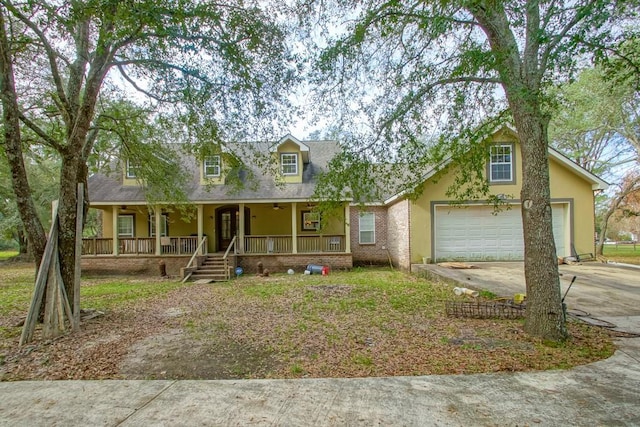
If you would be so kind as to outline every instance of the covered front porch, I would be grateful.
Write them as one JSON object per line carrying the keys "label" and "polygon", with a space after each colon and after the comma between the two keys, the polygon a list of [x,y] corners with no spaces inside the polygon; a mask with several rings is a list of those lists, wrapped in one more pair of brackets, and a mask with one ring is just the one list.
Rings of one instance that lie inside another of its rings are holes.
{"label": "covered front porch", "polygon": [[227,204],[197,203],[191,215],[172,206],[127,205],[91,206],[101,211],[101,226],[96,236],[83,239],[82,256],[182,256],[225,251],[229,249],[236,255],[265,255],[337,253],[347,254],[351,252],[349,217],[349,204],[345,203],[341,209],[329,218],[322,220],[310,204],[297,202],[272,202],[268,203],[245,203]]}

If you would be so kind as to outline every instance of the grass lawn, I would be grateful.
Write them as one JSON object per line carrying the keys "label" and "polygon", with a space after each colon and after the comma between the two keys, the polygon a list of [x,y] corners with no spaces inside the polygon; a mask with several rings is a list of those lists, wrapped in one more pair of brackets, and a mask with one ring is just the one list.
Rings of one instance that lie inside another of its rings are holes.
{"label": "grass lawn", "polygon": [[623,263],[640,264],[640,244],[606,244],[603,248],[603,254],[608,260]]}
{"label": "grass lawn", "polygon": [[67,335],[50,342],[39,341],[22,348],[16,346],[22,328],[15,326],[26,313],[33,284],[32,266],[4,264],[0,269],[0,380],[43,379],[163,378],[186,379],[334,377],[443,374],[465,374],[482,372],[535,370],[565,368],[609,357],[615,348],[604,330],[570,322],[571,339],[560,345],[551,345],[523,334],[521,320],[489,320],[448,318],[444,311],[444,300],[454,298],[452,286],[385,269],[356,269],[351,272],[332,272],[329,276],[275,275],[265,278],[245,276],[227,283],[206,285],[151,278],[83,278],[81,307],[100,309],[104,315],[85,322],[80,333]]}
{"label": "grass lawn", "polygon": [[18,251],[0,251],[0,261],[3,261],[18,255]]}

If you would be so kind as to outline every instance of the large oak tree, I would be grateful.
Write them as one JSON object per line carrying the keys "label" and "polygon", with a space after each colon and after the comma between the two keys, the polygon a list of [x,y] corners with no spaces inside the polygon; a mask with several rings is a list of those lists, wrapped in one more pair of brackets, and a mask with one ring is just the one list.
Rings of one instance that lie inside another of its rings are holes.
{"label": "large oak tree", "polygon": [[[22,151],[24,144],[40,144],[56,152],[61,160],[59,195],[59,255],[63,280],[69,296],[73,296],[75,250],[76,190],[78,183],[86,183],[89,159],[101,133],[133,128],[125,124],[133,118],[124,110],[118,112],[104,106],[109,97],[122,98],[123,91],[139,93],[132,101],[146,100],[146,112],[157,119],[169,111],[182,117],[165,137],[183,133],[199,141],[203,138],[216,141],[254,136],[263,123],[272,123],[286,92],[283,88],[293,77],[293,66],[284,43],[286,34],[264,2],[235,0],[220,2],[157,0],[126,1],[114,0],[0,0],[0,88],[2,95],[5,152],[11,171],[16,201],[36,259],[42,258],[46,237],[31,196]],[[123,157],[142,152],[152,155],[154,149],[133,148],[131,142],[145,142],[143,138],[129,138],[130,133],[121,132],[119,140],[125,143]]]}
{"label": "large oak tree", "polygon": [[[527,298],[527,316],[524,329],[530,334],[552,340],[566,339],[567,333],[562,306],[555,245],[552,231],[549,180],[547,124],[549,120],[545,86],[571,75],[580,61],[589,60],[587,52],[612,43],[625,21],[632,18],[625,8],[629,3],[602,0],[554,1],[530,0],[505,1],[483,0],[439,1],[407,0],[394,1],[378,0],[346,1],[301,2],[298,12],[308,27],[313,28],[310,39],[324,43],[314,69],[318,76],[317,102],[328,104],[338,116],[338,126],[352,143],[339,160],[332,163],[336,170],[326,195],[342,187],[365,188],[371,183],[362,177],[371,161],[383,162],[391,158],[403,164],[402,170],[387,183],[418,182],[427,165],[445,157],[465,163],[464,152],[473,153],[473,165],[460,168],[459,188],[451,189],[453,194],[467,198],[473,195],[487,196],[487,186],[479,184],[480,193],[464,188],[464,182],[482,177],[483,168],[479,159],[486,158],[486,152],[479,144],[492,126],[482,126],[505,112],[510,116],[521,141],[523,179],[521,192]],[[421,148],[430,135],[442,135],[440,143],[432,142],[430,152]],[[357,174],[350,165],[358,165]],[[348,178],[339,171],[348,171]]]}

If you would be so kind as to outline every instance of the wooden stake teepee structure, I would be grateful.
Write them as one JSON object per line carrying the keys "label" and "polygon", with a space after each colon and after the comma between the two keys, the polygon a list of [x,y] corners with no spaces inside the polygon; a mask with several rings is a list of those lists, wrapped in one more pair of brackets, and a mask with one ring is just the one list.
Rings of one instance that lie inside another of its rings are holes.
{"label": "wooden stake teepee structure", "polygon": [[84,189],[83,184],[78,184],[78,194],[76,226],[76,247],[74,295],[74,306],[72,311],[60,271],[60,265],[58,251],[58,219],[57,208],[54,209],[52,223],[44,254],[36,278],[34,291],[27,317],[25,321],[20,340],[21,346],[32,341],[43,298],[46,293],[46,301],[43,324],[43,338],[54,338],[66,331],[65,316],[69,321],[72,330],[77,331],[79,327],[80,310],[79,306],[80,272],[80,263],[83,215],[83,202]]}

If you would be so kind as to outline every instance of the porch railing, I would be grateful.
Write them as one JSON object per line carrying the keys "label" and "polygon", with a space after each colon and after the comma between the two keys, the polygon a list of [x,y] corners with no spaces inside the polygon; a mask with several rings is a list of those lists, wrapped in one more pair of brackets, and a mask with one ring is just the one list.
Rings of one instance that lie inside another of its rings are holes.
{"label": "porch railing", "polygon": [[[264,236],[253,236],[245,236],[244,244],[244,252],[248,254],[293,253],[292,235]],[[328,252],[345,252],[345,235],[305,235],[303,236],[297,236],[297,253]]]}
{"label": "porch railing", "polygon": [[252,236],[245,236],[244,252],[250,254],[288,253],[292,253],[292,236],[288,235],[268,236],[250,235]]}
{"label": "porch railing", "polygon": [[82,242],[82,255],[104,255],[113,253],[113,239],[109,238],[84,238]]}
{"label": "porch railing", "polygon": [[[156,237],[139,237],[129,238],[118,238],[118,253],[121,255],[154,255],[156,252]],[[198,247],[198,240],[197,236],[177,236],[175,237],[161,237],[161,254],[165,255],[190,255],[194,253]],[[82,245],[82,255],[108,255],[113,254],[113,238],[84,238]]]}

